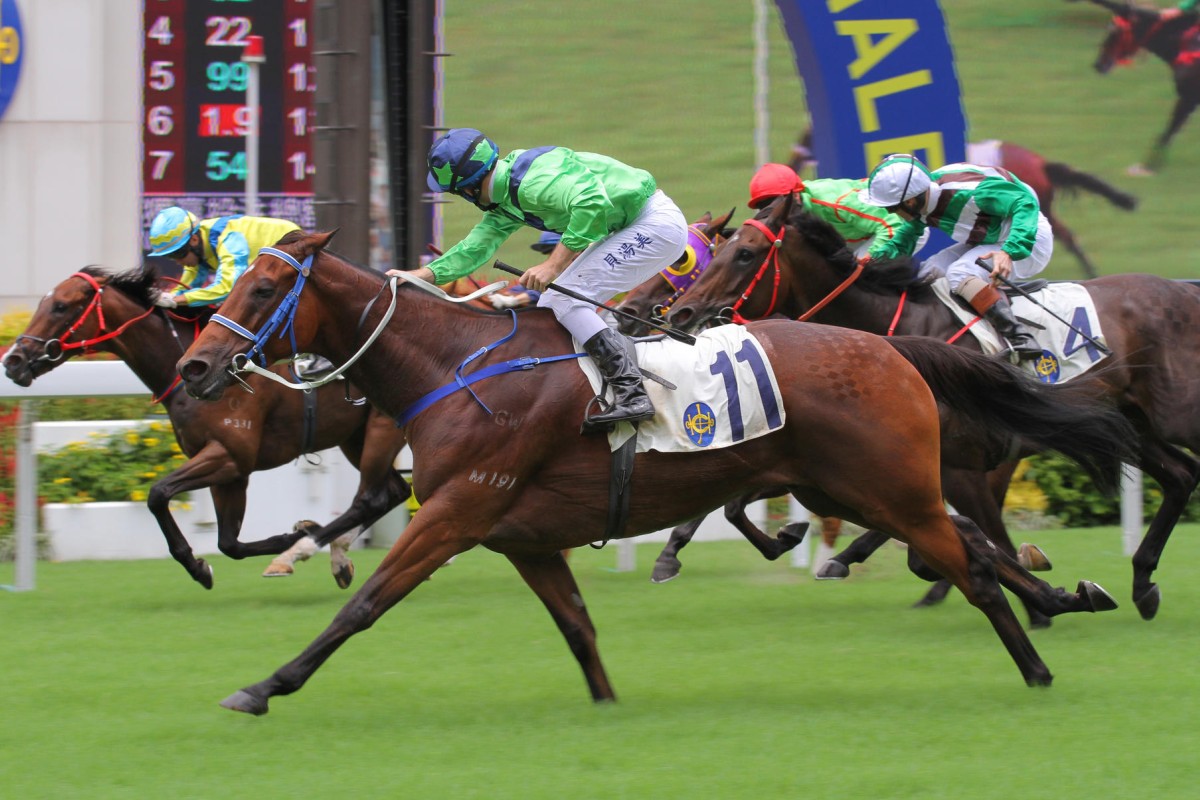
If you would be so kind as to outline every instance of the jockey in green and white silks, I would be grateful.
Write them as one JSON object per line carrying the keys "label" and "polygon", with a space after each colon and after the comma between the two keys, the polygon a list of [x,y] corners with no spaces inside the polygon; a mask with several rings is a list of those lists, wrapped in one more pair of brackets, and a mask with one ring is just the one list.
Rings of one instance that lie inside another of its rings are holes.
{"label": "jockey in green and white silks", "polygon": [[177,206],[161,211],[152,223],[150,231],[151,255],[168,257],[181,263],[184,267],[181,280],[185,287],[169,295],[163,295],[157,303],[166,307],[218,305],[227,297],[236,281],[255,259],[263,246],[275,245],[284,234],[300,229],[295,223],[282,219],[236,215],[200,220],[193,214]]}
{"label": "jockey in green and white silks", "polygon": [[[1053,236],[1049,222],[1041,212],[1035,192],[1011,173],[1001,168],[962,163],[950,164],[932,172],[911,154],[886,157],[872,172],[861,200],[889,209],[908,220],[876,255],[883,257],[913,254],[917,237],[928,227],[937,227],[956,242],[924,262],[924,271],[945,273],[951,288],[997,328],[1023,359],[1039,357],[1042,352],[1030,332],[1013,317],[1008,302],[993,284],[1010,277],[1028,279],[1045,269],[1053,253]],[[990,269],[977,264],[979,259],[991,260]]]}
{"label": "jockey in green and white silks", "polygon": [[680,209],[658,186],[650,173],[606,156],[553,146],[513,151],[501,159],[494,143],[476,129],[453,129],[437,139],[430,150],[428,183],[431,191],[456,193],[483,209],[484,215],[464,239],[414,274],[434,284],[446,283],[483,267],[507,238],[524,226],[562,235],[545,260],[526,271],[520,283],[542,293],[537,305],[549,308],[597,364],[614,392],[613,408],[587,418],[585,428],[600,431],[622,421],[635,422],[653,417],[653,406],[644,391],[630,344],[605,324],[593,305],[546,288],[551,282],[601,303],[646,281],[679,258],[687,243],[687,223]]}

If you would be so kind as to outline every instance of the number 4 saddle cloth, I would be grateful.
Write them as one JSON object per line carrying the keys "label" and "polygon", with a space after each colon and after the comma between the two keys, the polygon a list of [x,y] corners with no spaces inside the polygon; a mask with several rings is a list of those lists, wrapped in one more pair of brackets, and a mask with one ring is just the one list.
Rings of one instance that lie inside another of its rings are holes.
{"label": "number 4 saddle cloth", "polygon": [[[1026,324],[1044,351],[1039,359],[1022,362],[1026,369],[1032,368],[1036,377],[1047,383],[1065,382],[1089,370],[1105,357],[1105,353],[1095,346],[1095,342],[1107,345],[1093,301],[1085,288],[1077,283],[1053,283],[1031,293],[1037,304],[1020,295],[1010,296],[1014,315]],[[965,326],[977,318],[975,312],[966,308],[952,296],[946,278],[939,278],[932,285],[933,290]],[[981,319],[968,330],[976,337],[985,353],[995,354],[1007,349],[990,324]]]}
{"label": "number 4 saddle cloth", "polygon": [[[639,424],[636,451],[683,452],[726,447],[767,434],[783,426],[786,418],[774,372],[758,341],[740,325],[726,325],[700,333],[694,346],[668,338],[636,344],[640,367],[676,385],[672,390],[648,378],[643,382],[656,410],[656,417]],[[601,388],[600,374],[590,358],[577,359],[596,394]],[[633,434],[632,426],[623,422],[610,436],[610,445],[614,451]]]}

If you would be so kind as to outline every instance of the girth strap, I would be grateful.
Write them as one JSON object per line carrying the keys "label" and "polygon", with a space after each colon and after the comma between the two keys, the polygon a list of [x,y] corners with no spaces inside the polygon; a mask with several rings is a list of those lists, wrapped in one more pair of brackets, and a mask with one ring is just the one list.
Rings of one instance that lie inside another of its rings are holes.
{"label": "girth strap", "polygon": [[626,440],[624,444],[612,453],[607,521],[603,540],[598,544],[594,542],[588,544],[594,549],[601,549],[613,538],[618,538],[623,531],[628,521],[631,496],[630,492],[637,441],[637,428],[635,424],[633,435]]}
{"label": "girth strap", "polygon": [[304,406],[303,415],[301,453],[306,454],[313,452],[316,439],[317,411],[317,392],[302,392]]}

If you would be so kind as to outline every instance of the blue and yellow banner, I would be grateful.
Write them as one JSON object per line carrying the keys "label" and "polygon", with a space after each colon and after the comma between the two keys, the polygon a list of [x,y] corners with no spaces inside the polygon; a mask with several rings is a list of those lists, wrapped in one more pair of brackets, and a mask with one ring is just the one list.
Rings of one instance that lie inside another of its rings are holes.
{"label": "blue and yellow banner", "polygon": [[0,118],[2,118],[14,94],[21,69],[22,57],[22,32],[16,0],[0,0]]}
{"label": "blue and yellow banner", "polygon": [[894,153],[913,153],[933,168],[965,159],[966,126],[952,50],[937,0],[776,0],[803,80],[813,127],[813,147],[821,177],[863,178],[883,156]]}

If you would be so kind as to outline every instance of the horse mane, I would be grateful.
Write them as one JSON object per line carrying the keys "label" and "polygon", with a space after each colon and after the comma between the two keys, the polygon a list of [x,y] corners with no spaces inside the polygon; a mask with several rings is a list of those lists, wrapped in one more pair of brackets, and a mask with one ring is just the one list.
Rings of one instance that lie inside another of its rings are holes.
{"label": "horse mane", "polygon": [[140,266],[126,270],[119,271],[99,265],[88,265],[78,271],[96,278],[107,279],[107,286],[118,289],[136,302],[147,307],[151,305],[160,291],[157,285],[159,274],[157,267],[151,263],[145,263]]}
{"label": "horse mane", "polygon": [[[801,205],[793,205],[788,222],[829,265],[838,276],[846,278],[852,274],[858,264],[853,252],[831,224],[820,218],[805,211]],[[905,290],[914,291],[914,300],[919,293],[928,291],[934,276],[918,277],[915,259],[910,256],[900,256],[892,259],[871,259],[855,284],[857,288],[876,294],[897,294]]]}

